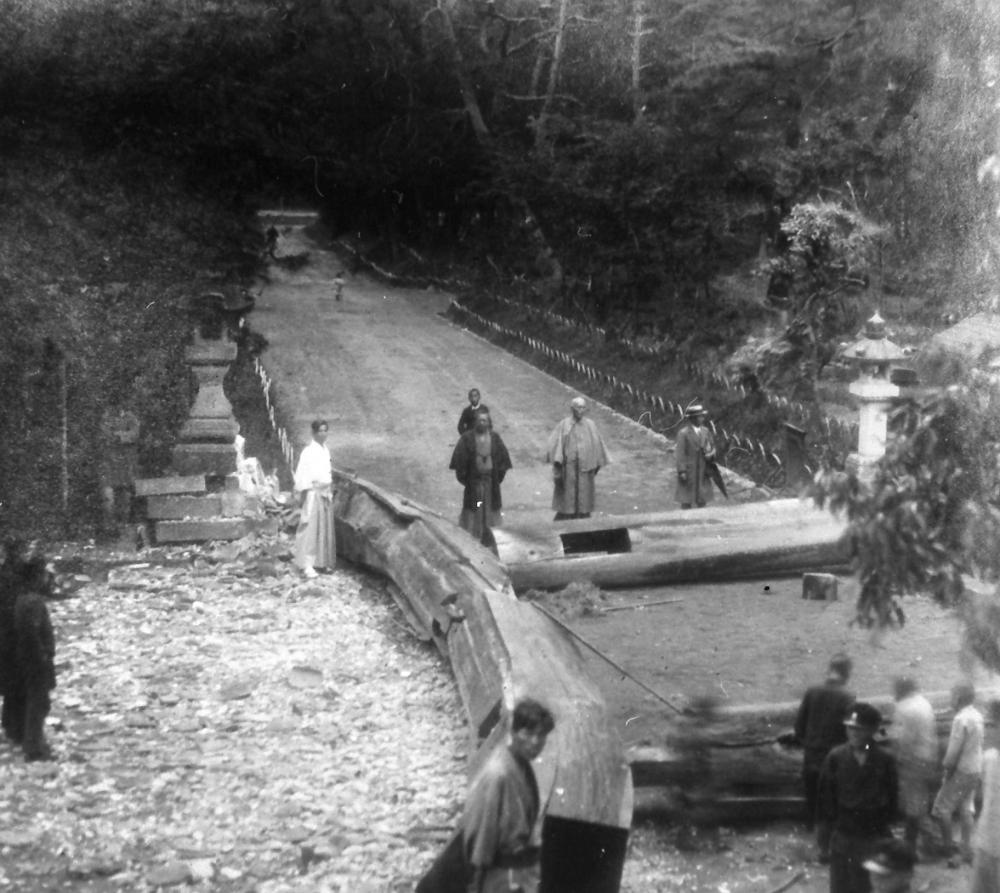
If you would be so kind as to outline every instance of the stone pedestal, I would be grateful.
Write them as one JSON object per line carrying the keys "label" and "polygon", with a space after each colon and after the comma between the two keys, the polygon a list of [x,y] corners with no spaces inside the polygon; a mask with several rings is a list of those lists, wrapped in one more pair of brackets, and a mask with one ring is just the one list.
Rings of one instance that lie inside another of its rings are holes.
{"label": "stone pedestal", "polygon": [[859,425],[858,450],[849,457],[849,468],[857,473],[858,478],[868,483],[874,474],[874,467],[885,454],[888,434],[888,415],[893,399],[901,393],[899,387],[884,378],[865,375],[849,385],[849,392],[857,398],[859,405]]}

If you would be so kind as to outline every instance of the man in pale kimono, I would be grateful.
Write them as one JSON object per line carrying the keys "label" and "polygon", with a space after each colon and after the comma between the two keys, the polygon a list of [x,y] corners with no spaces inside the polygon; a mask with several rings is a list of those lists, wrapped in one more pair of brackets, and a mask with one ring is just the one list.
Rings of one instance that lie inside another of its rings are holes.
{"label": "man in pale kimono", "polygon": [[704,424],[705,410],[699,403],[689,406],[685,413],[685,423],[678,433],[675,445],[675,463],[677,474],[677,484],[676,495],[682,509],[689,509],[694,506],[703,507],[711,498],[712,487],[708,474],[707,462],[715,459],[715,449],[711,436]]}
{"label": "man in pale kimono", "polygon": [[552,507],[555,511],[555,520],[589,518],[595,503],[595,479],[599,470],[610,462],[605,445],[595,423],[585,416],[587,406],[584,398],[576,397],[570,403],[571,415],[560,421],[550,435],[547,448],[547,461],[552,463],[554,484]]}
{"label": "man in pale kimono", "polygon": [[332,569],[336,563],[336,549],[333,506],[332,473],[332,459],[326,443],[328,427],[326,420],[317,420],[312,423],[313,441],[302,450],[294,475],[294,487],[299,496],[300,504],[300,518],[295,539],[295,563],[307,578],[317,577],[317,568]]}

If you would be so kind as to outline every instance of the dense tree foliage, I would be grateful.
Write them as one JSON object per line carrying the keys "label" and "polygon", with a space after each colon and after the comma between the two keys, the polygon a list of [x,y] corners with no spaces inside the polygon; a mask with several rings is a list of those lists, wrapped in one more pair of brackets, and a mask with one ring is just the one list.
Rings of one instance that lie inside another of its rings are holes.
{"label": "dense tree foliage", "polygon": [[[730,344],[761,319],[778,323],[814,374],[795,378],[809,386],[834,344],[870,306],[893,297],[901,309],[935,315],[956,293],[971,305],[989,298],[997,273],[992,167],[983,162],[998,151],[995,95],[1000,21],[986,0],[950,0],[914,6],[901,0],[294,0],[89,0],[42,3],[0,0],[0,153],[12,158],[61,144],[103,156],[125,183],[143,181],[139,227],[153,238],[147,186],[159,176],[163,202],[183,189],[210,190],[218,202],[315,202],[337,233],[402,263],[463,265],[484,289],[505,290],[620,329],[640,330],[692,355]],[[6,356],[43,356],[48,329],[69,326],[56,347],[85,353],[94,347],[92,311],[54,312],[46,326],[29,322],[51,311],[39,294],[105,294],[108,283],[128,281],[123,252],[87,252],[76,255],[75,280],[44,264],[26,278],[13,252],[1,258],[11,314],[27,321],[4,332]],[[107,200],[127,216],[134,205],[126,186],[109,188]],[[835,239],[826,247],[799,237],[824,225]],[[120,299],[140,319],[137,288]],[[223,269],[234,280],[248,268],[235,260]],[[15,226],[32,226],[31,208]]]}
{"label": "dense tree foliage", "polygon": [[[970,653],[994,670],[1000,670],[1000,603],[995,588],[1000,576],[1000,462],[1000,396],[994,379],[974,374],[968,384],[947,389],[923,401],[908,401],[897,409],[892,420],[895,435],[870,484],[861,482],[855,475],[829,471],[818,476],[812,491],[818,502],[847,515],[848,536],[861,583],[856,615],[863,626],[892,626],[904,623],[904,596],[927,592],[944,605],[958,607],[966,622],[966,644]],[[975,578],[986,586],[968,585]]]}

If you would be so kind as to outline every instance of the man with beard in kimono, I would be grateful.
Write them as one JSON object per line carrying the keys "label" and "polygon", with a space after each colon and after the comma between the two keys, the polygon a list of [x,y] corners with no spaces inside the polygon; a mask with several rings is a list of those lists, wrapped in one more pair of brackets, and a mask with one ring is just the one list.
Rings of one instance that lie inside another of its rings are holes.
{"label": "man with beard in kimono", "polygon": [[580,518],[589,518],[595,504],[595,479],[599,469],[608,464],[610,460],[601,436],[594,422],[585,417],[586,401],[581,397],[575,397],[570,403],[571,415],[560,421],[549,437],[546,460],[552,464],[554,486],[552,507],[556,512],[554,521]]}
{"label": "man with beard in kimono", "polygon": [[512,466],[508,451],[500,436],[493,431],[488,410],[481,406],[475,415],[474,427],[462,435],[454,448],[449,467],[455,472],[457,480],[464,486],[463,505],[458,524],[486,546],[496,552],[495,540],[491,531],[500,524],[502,504],[500,486]]}
{"label": "man with beard in kimono", "polygon": [[540,853],[537,828],[540,809],[540,796],[531,762],[540,755],[554,726],[554,718],[548,709],[533,699],[523,698],[515,706],[511,720],[511,729],[506,744],[497,747],[472,781],[458,831],[417,885],[415,893],[538,893]]}

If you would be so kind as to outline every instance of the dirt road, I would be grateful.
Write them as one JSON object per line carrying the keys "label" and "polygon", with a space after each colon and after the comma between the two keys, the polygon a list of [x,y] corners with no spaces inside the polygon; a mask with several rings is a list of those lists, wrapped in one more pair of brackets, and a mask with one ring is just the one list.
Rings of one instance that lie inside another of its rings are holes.
{"label": "dirt road", "polygon": [[[348,277],[341,302],[335,300],[331,281],[341,268],[336,256],[320,250],[297,228],[282,232],[278,255],[309,251],[310,263],[295,273],[272,267],[272,280],[258,299],[250,324],[270,341],[263,360],[279,392],[278,403],[290,435],[300,444],[308,442],[310,420],[322,415],[331,421],[329,443],[336,465],[397,491],[448,517],[458,516],[462,492],[447,464],[457,438],[457,421],[471,386],[479,389],[515,466],[503,485],[504,510],[509,519],[551,517],[551,469],[543,462],[548,434],[559,419],[568,414],[568,402],[577,392],[442,317],[450,298],[441,292],[391,289],[365,276]],[[598,477],[598,512],[607,513],[674,509],[672,442],[593,402],[589,411],[605,437],[613,461]]]}

